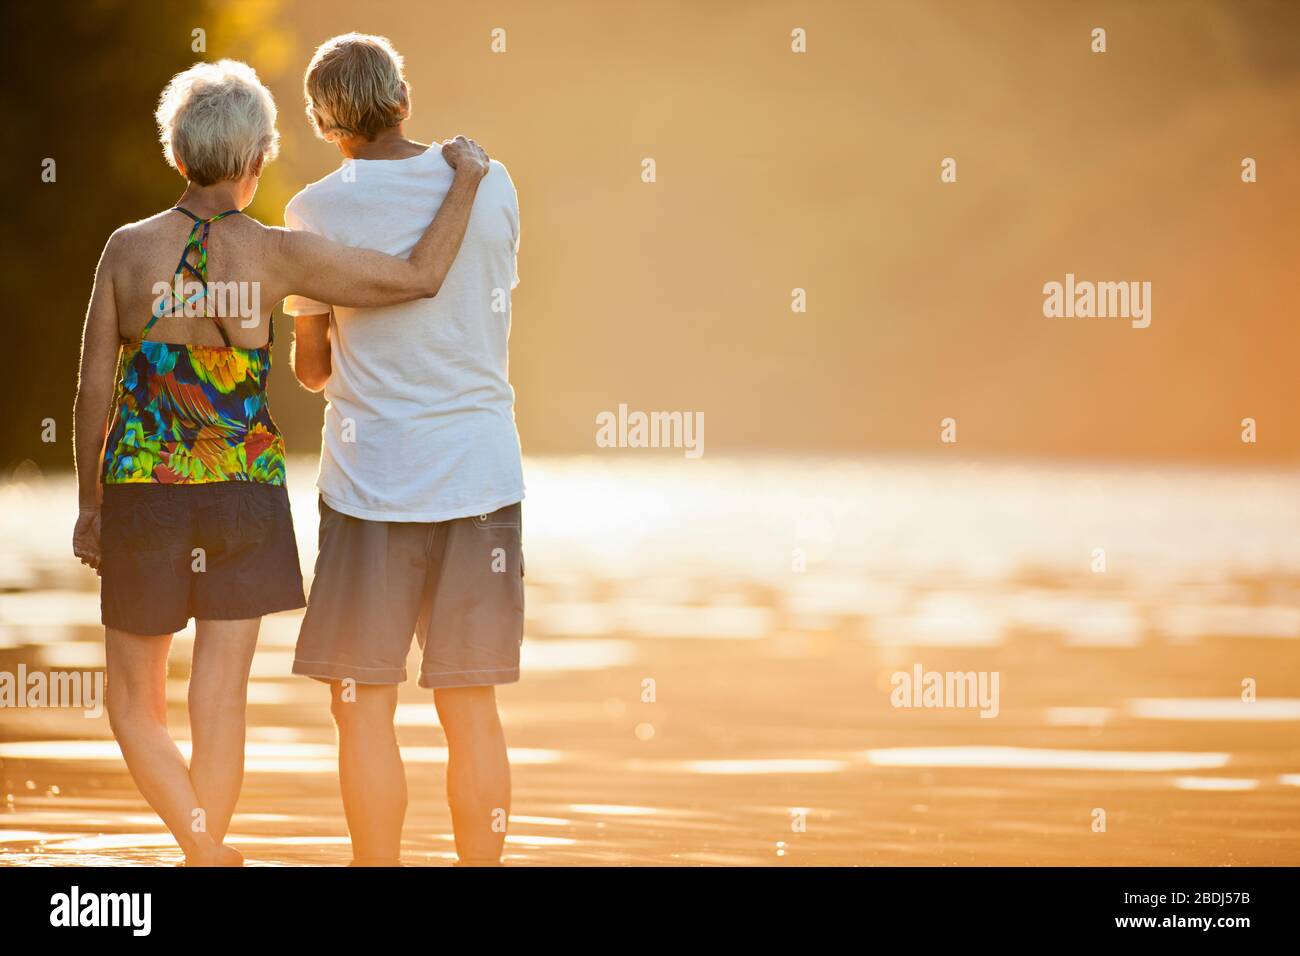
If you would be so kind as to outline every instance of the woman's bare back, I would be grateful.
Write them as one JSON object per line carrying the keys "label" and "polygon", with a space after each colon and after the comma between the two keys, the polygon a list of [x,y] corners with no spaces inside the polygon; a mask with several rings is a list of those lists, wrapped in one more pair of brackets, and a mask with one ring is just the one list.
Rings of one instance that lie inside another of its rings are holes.
{"label": "woman's bare back", "polygon": [[[139,340],[156,308],[163,313],[148,333],[150,341],[219,346],[226,344],[211,314],[217,317],[231,345],[257,349],[268,342],[271,312],[278,301],[274,275],[277,232],[242,214],[228,215],[207,226],[207,298],[193,299],[202,287],[199,276],[187,268],[176,278],[177,266],[197,223],[182,212],[170,210],[121,228],[114,233],[113,284],[120,334],[125,341]],[[196,247],[188,252],[187,261],[198,268],[201,253]],[[195,242],[202,237],[204,226],[198,224]]]}

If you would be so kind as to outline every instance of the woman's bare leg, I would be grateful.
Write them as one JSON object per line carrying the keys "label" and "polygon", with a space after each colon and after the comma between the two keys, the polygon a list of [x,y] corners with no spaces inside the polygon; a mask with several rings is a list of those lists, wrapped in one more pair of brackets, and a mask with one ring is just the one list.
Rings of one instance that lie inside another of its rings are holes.
{"label": "woman's bare leg", "polygon": [[132,777],[149,805],[158,813],[179,844],[190,866],[238,865],[242,861],[237,852],[227,848],[197,823],[201,819],[200,802],[193,788],[186,762],[168,732],[165,689],[167,656],[173,635],[144,636],[106,629],[107,708],[110,723]]}
{"label": "woman's bare leg", "polygon": [[244,770],[247,692],[248,677],[262,619],[227,621],[200,620],[196,622],[196,634],[188,696],[192,746],[189,772],[193,787],[205,812],[207,830],[217,842],[224,841],[241,788]]}

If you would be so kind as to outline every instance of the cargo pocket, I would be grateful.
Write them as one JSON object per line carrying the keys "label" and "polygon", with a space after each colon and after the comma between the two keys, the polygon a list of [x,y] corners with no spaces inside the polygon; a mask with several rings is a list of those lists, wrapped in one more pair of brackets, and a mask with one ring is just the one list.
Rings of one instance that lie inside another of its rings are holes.
{"label": "cargo pocket", "polygon": [[474,516],[472,520],[475,526],[482,529],[499,528],[509,528],[517,530],[521,528],[521,506],[517,503],[506,506],[491,513]]}

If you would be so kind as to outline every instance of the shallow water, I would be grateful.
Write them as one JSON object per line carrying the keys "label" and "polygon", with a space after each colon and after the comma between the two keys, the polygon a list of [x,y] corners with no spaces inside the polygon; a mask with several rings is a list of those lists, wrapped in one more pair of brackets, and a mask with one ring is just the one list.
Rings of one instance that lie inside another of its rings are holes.
{"label": "shallow water", "polygon": [[[529,460],[525,525],[528,606],[522,682],[499,690],[516,788],[506,860],[520,864],[1300,864],[1300,474],[875,460],[705,459],[588,456]],[[66,709],[0,709],[0,863],[56,865],[176,863],[180,854],[130,782],[104,718]],[[248,773],[231,840],[253,864],[343,864],[351,857],[338,792],[326,689],[288,674],[299,614],[267,618],[251,680]],[[69,555],[74,492],[67,475],[0,485],[0,671],[102,668],[96,579]],[[412,864],[445,864],[454,858],[443,787],[446,750],[429,693],[407,685],[397,719],[411,791],[404,856]],[[976,708],[893,707],[891,676],[923,670],[998,673],[997,716],[983,719]],[[314,463],[293,461],[289,477],[305,571],[315,555]],[[187,738],[184,699],[192,630],[175,639],[168,693],[173,733]],[[1258,700],[1241,700],[1246,679],[1255,680]]]}

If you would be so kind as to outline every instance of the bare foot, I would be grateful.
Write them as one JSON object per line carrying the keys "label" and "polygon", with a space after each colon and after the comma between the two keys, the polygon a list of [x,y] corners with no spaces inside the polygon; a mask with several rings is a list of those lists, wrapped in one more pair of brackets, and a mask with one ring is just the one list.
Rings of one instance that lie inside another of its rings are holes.
{"label": "bare foot", "polygon": [[185,866],[190,867],[241,867],[244,863],[243,855],[233,848],[219,844],[187,856]]}

